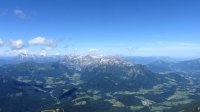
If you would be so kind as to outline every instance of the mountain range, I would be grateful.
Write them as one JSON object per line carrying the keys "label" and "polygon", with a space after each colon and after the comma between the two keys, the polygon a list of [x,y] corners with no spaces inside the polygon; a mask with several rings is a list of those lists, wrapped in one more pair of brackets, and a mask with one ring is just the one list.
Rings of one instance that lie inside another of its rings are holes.
{"label": "mountain range", "polygon": [[[0,65],[0,89],[5,91],[0,93],[0,110],[3,112],[38,112],[81,112],[120,112],[161,111],[168,110],[176,106],[190,103],[199,97],[197,90],[200,90],[198,79],[194,79],[189,76],[179,72],[173,73],[157,73],[151,71],[150,65],[133,64],[132,62],[126,61],[117,57],[111,56],[76,55],[68,55],[63,57],[55,58],[40,62],[32,60],[28,60],[17,63],[6,64]],[[159,64],[168,66],[168,64],[161,62]],[[164,72],[167,69],[156,68]],[[199,66],[193,66],[194,71]],[[187,62],[187,66],[189,66],[191,62]]]}
{"label": "mountain range", "polygon": [[147,64],[147,67],[151,70],[155,72],[176,72],[191,73],[199,73],[200,71],[200,59],[194,59],[192,60],[183,61],[172,63],[174,62],[168,62],[160,60],[155,61],[151,63]]}

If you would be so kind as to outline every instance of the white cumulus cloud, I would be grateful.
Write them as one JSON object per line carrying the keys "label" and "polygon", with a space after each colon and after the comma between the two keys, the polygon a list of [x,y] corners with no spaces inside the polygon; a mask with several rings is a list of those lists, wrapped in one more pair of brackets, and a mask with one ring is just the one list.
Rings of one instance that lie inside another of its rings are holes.
{"label": "white cumulus cloud", "polygon": [[29,51],[24,49],[21,49],[17,50],[13,50],[13,54],[14,53],[21,56],[25,56],[29,54],[28,52]]}
{"label": "white cumulus cloud", "polygon": [[21,19],[24,19],[26,16],[23,10],[17,9],[16,8],[13,12],[15,16]]}
{"label": "white cumulus cloud", "polygon": [[9,48],[10,46],[13,50],[22,49],[24,46],[24,44],[22,40],[13,40],[15,41],[10,41],[8,45],[9,45]]}
{"label": "white cumulus cloud", "polygon": [[91,54],[95,54],[93,55],[100,53],[100,49],[94,48],[92,48],[87,51]]}
{"label": "white cumulus cloud", "polygon": [[131,52],[136,50],[136,48],[132,47],[128,47],[128,49],[127,50]]}
{"label": "white cumulus cloud", "polygon": [[91,52],[99,52],[101,50],[94,48],[92,48],[87,51]]}
{"label": "white cumulus cloud", "polygon": [[4,44],[4,42],[1,38],[0,40],[0,46],[3,46]]}
{"label": "white cumulus cloud", "polygon": [[41,50],[39,54],[41,56],[47,56],[47,51],[45,50]]}
{"label": "white cumulus cloud", "polygon": [[36,37],[30,40],[29,39],[29,43],[28,41],[29,45],[40,45],[52,47],[56,47],[57,45],[57,43],[53,40],[46,39],[45,37],[39,37],[41,36],[37,37]]}

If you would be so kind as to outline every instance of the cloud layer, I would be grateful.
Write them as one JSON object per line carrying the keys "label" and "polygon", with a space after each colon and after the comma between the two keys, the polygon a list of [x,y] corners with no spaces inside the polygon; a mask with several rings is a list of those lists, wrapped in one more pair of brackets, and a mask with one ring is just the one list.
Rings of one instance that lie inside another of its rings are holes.
{"label": "cloud layer", "polygon": [[3,46],[4,44],[4,42],[1,38],[0,40],[0,46]]}
{"label": "cloud layer", "polygon": [[[45,37],[38,36],[38,37],[33,38],[26,41],[24,40],[19,39],[13,40],[4,40],[0,38],[0,50],[1,50],[0,54],[15,55],[25,56],[26,55],[34,55],[47,56],[49,53],[54,54],[53,51],[57,46],[57,42],[53,40],[45,38]],[[3,52],[3,51],[7,51],[8,52]]]}
{"label": "cloud layer", "polygon": [[37,37],[36,37],[28,41],[28,44],[31,45],[39,45],[52,47],[56,47],[57,45],[57,43],[53,40],[46,39],[45,37],[39,37],[41,36]]}
{"label": "cloud layer", "polygon": [[14,50],[22,49],[24,46],[24,44],[22,40],[13,40],[15,41],[11,41],[8,43],[9,47],[10,47]]}
{"label": "cloud layer", "polygon": [[134,43],[127,45],[125,45],[118,47],[110,45],[112,47],[97,46],[90,48],[92,46],[87,46],[78,44],[78,46],[67,47],[67,50],[64,46],[66,45],[66,41],[58,43],[55,41],[51,39],[45,37],[37,36],[37,37],[26,40],[18,39],[14,40],[10,40],[0,39],[0,55],[5,54],[10,52],[11,55],[24,55],[22,56],[29,55],[41,55],[39,56],[58,55],[73,54],[83,54],[112,55],[116,55],[121,54],[121,55],[142,56],[162,56],[183,57],[199,57],[200,51],[200,45],[197,43],[177,42],[160,42],[138,43]]}
{"label": "cloud layer", "polygon": [[24,12],[25,11],[23,11],[19,9],[15,9],[13,12],[15,16],[21,19],[24,19],[26,16]]}
{"label": "cloud layer", "polygon": [[94,48],[92,48],[87,51],[91,52],[99,52],[101,50]]}

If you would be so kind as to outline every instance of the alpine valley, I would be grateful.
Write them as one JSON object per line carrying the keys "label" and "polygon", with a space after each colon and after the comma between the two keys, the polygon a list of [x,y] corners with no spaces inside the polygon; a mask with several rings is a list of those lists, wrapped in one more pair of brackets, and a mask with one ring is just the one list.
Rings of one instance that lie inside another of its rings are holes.
{"label": "alpine valley", "polygon": [[[164,58],[152,58],[144,59],[149,61],[141,64],[137,64],[139,58],[107,56],[87,55],[67,55],[59,57],[54,56],[50,57],[18,57],[0,58],[0,112],[180,112],[195,112],[200,111],[200,70],[200,63],[199,59],[183,61],[176,61]],[[149,59],[154,59],[151,61],[147,60]]]}

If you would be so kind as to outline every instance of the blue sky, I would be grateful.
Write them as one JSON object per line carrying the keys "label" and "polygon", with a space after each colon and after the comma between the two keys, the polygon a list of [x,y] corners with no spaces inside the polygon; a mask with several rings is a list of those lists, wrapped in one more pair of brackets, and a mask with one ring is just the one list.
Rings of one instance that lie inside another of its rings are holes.
{"label": "blue sky", "polygon": [[0,55],[10,55],[24,53],[28,53],[45,55],[78,53],[83,54],[91,54],[118,55],[152,56],[190,57],[200,57],[200,31],[200,0],[0,0]]}

